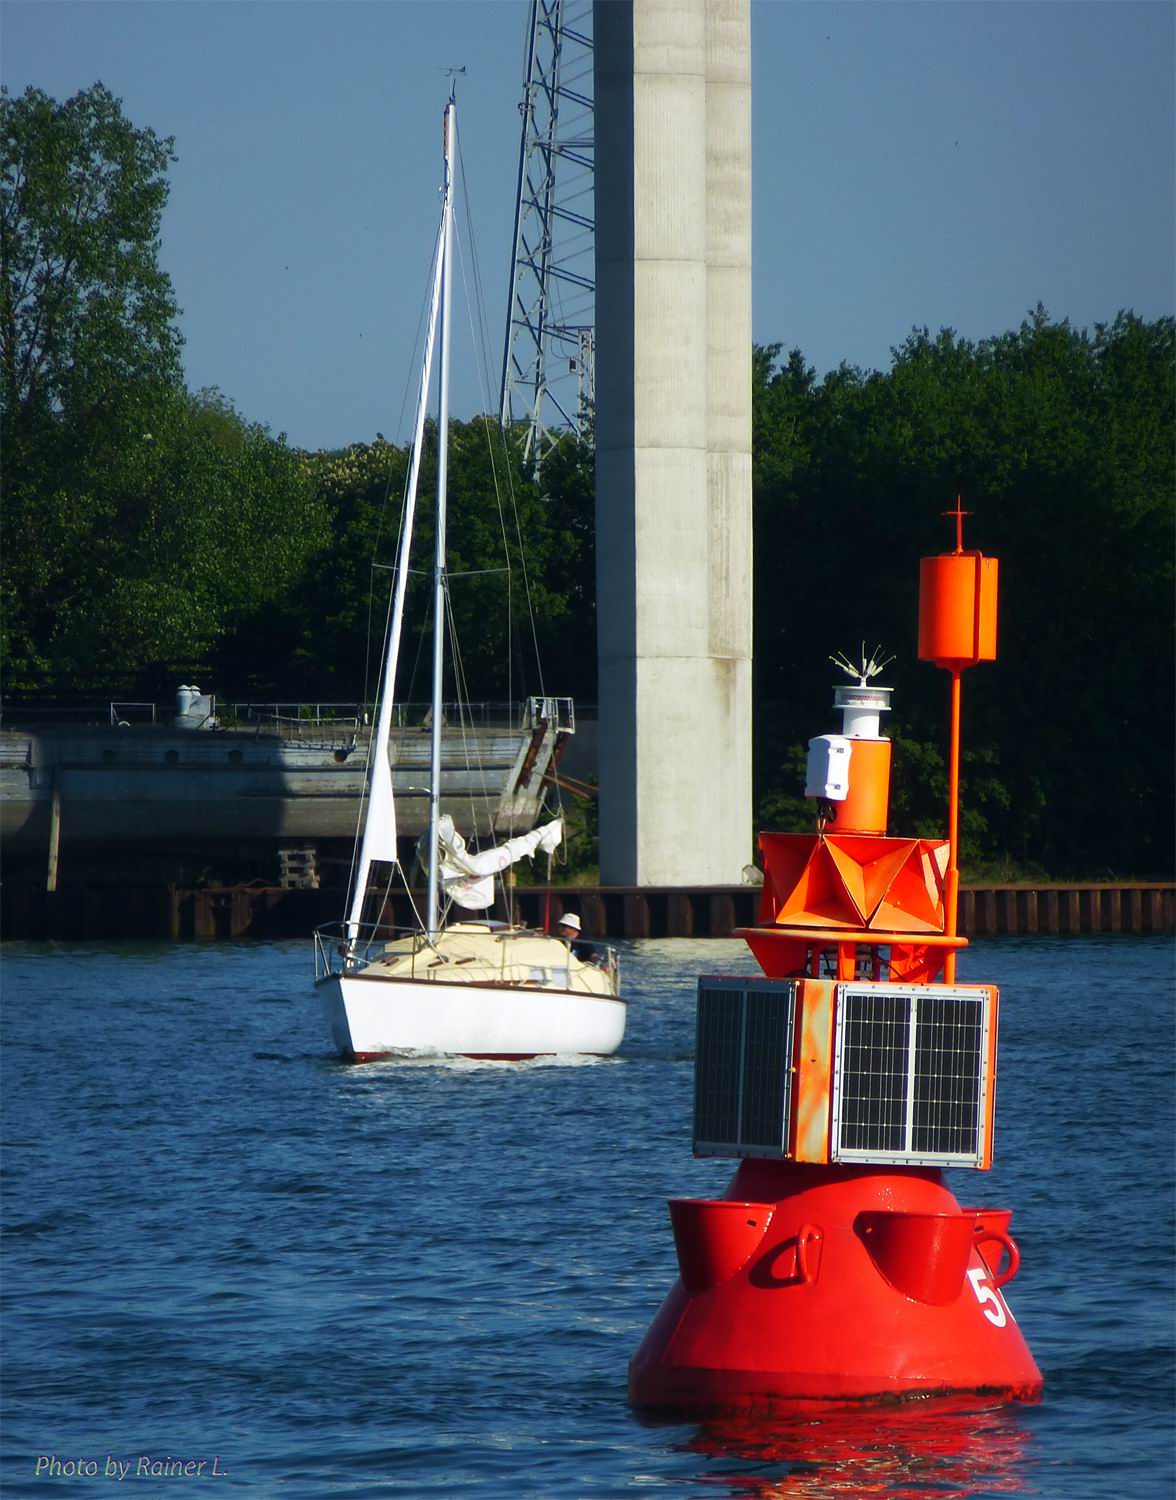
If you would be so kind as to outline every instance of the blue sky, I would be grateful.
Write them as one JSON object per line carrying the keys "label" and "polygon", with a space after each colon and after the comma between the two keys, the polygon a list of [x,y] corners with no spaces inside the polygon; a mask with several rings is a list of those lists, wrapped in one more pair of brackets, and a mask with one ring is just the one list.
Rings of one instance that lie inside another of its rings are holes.
{"label": "blue sky", "polygon": [[[496,379],[507,305],[527,0],[4,0],[0,8],[0,76],[13,94],[32,84],[61,99],[101,78],[122,100],[131,120],[177,140],[161,257],[181,303],[188,384],[220,387],[245,415],[311,448],[401,435],[436,215],[440,119],[451,67],[466,67],[459,89],[464,157]],[[754,338],[800,348],[821,373],[842,362],[883,369],[913,326],[950,327],[973,339],[1013,329],[1040,299],[1054,316],[1086,328],[1128,307],[1149,319],[1175,311],[1176,7],[1167,0],[753,0]],[[464,417],[493,404],[457,343],[453,410]]]}

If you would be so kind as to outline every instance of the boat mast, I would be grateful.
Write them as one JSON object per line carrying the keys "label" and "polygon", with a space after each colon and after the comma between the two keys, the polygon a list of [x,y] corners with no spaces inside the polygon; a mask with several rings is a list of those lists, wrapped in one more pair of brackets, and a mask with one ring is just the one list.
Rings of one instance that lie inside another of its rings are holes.
{"label": "boat mast", "polygon": [[434,621],[429,810],[429,849],[426,917],[426,933],[431,940],[440,928],[439,900],[439,838],[444,640],[446,617],[446,520],[450,330],[453,226],[453,171],[456,158],[456,104],[452,95],[444,116],[444,189],[441,241],[442,283],[440,326],[437,478],[435,533],[433,617]]}

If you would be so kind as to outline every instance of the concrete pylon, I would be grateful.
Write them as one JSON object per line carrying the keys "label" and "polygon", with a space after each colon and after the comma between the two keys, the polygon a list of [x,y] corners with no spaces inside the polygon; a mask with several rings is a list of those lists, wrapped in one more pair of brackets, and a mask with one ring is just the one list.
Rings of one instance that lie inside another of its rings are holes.
{"label": "concrete pylon", "polygon": [[738,883],[752,852],[751,268],[750,0],[594,0],[597,320],[596,478],[601,880],[607,884],[648,886]]}

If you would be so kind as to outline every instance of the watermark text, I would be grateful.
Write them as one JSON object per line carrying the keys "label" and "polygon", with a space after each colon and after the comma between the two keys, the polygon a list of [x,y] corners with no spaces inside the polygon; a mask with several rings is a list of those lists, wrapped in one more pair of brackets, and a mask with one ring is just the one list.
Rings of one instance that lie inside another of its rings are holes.
{"label": "watermark text", "polygon": [[228,1477],[228,1471],[224,1468],[218,1454],[208,1458],[188,1458],[172,1456],[135,1455],[124,1457],[108,1454],[102,1457],[74,1456],[62,1457],[56,1454],[41,1454],[36,1457],[34,1471],[35,1478],[103,1478],[124,1481],[129,1478],[138,1479],[187,1478],[206,1479]]}

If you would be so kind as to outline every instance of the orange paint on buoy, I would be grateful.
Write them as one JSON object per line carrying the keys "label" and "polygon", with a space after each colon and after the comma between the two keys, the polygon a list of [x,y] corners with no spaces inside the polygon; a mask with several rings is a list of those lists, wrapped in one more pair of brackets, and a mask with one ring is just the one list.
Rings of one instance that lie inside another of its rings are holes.
{"label": "orange paint on buoy", "polygon": [[835,826],[837,834],[861,833],[885,834],[888,820],[891,759],[891,741],[880,739],[854,739],[851,743],[848,789],[844,800],[837,804]]}

